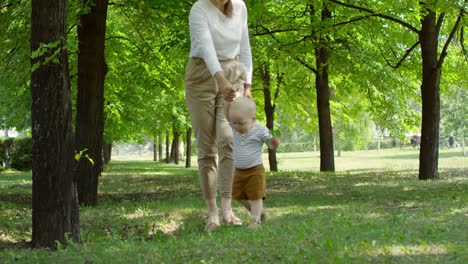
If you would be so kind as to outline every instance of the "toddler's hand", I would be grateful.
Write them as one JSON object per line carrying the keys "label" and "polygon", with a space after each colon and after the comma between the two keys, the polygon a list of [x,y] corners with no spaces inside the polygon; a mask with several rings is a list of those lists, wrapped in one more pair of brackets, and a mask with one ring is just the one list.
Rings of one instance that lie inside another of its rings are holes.
{"label": "toddler's hand", "polygon": [[275,137],[272,137],[269,143],[269,148],[275,150],[277,149],[280,143],[280,142],[279,138]]}
{"label": "toddler's hand", "polygon": [[231,86],[232,87],[225,87],[224,92],[224,99],[227,101],[232,101],[234,100],[236,96],[236,92],[235,88]]}

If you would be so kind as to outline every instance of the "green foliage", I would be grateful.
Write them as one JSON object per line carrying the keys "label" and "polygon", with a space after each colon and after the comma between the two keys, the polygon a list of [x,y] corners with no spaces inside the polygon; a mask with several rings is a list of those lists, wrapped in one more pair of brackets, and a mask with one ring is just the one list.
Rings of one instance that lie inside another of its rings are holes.
{"label": "green foliage", "polygon": [[85,153],[88,149],[84,148],[86,149],[84,149],[80,151],[79,152],[75,151],[75,155],[74,157],[76,161],[80,161],[81,158],[85,158],[87,160],[92,164],[90,165],[94,165],[94,160],[86,153]]}
{"label": "green foliage", "polygon": [[39,59],[43,58],[43,61],[40,61],[33,64],[31,68],[31,72],[33,72],[39,68],[43,65],[46,65],[50,63],[59,63],[59,56],[66,47],[61,46],[62,42],[62,41],[58,40],[57,41],[50,43],[40,43],[38,49],[31,52],[31,57],[34,61],[34,59]]}
{"label": "green foliage", "polygon": [[[396,71],[393,67],[417,41],[418,35],[399,24],[374,16],[366,16],[363,12],[337,5],[330,1],[278,0],[274,1],[245,1],[248,7],[250,33],[254,62],[253,94],[259,109],[264,106],[259,68],[266,63],[270,66],[271,88],[273,92],[279,89],[279,96],[276,101],[275,129],[281,132],[283,138],[315,138],[318,130],[314,71],[305,65],[314,67],[315,61],[314,48],[326,45],[331,55],[329,62],[332,120],[345,149],[359,149],[364,148],[369,127],[373,123],[393,137],[402,140],[407,132],[418,132],[421,121],[420,77],[421,73],[421,51],[416,47]],[[118,0],[109,5],[106,34],[106,62],[108,69],[105,86],[105,136],[108,141],[147,141],[173,129],[182,133],[190,124],[184,100],[184,73],[189,51],[188,13],[194,1],[154,1]],[[41,50],[30,52],[30,25],[31,1],[20,0],[0,5],[0,54],[4,54],[0,64],[0,116],[2,128],[15,127],[19,130],[27,130],[30,125],[30,101],[29,80],[31,69],[30,58],[42,55],[47,50],[60,51],[43,45]],[[461,98],[453,95],[456,88],[466,89],[467,64],[460,42],[467,46],[467,31],[456,31],[456,38],[449,47],[441,81],[442,99],[442,134],[462,133],[452,125],[461,124],[450,115],[455,112],[448,108],[449,102]],[[388,15],[403,20],[418,29],[423,12],[418,1],[343,1],[373,9],[376,13]],[[76,96],[77,56],[78,52],[76,31],[79,15],[89,13],[91,1],[69,1],[67,48],[70,55],[70,71],[72,91]],[[446,13],[440,36],[441,44],[447,38],[461,7],[467,7],[464,0],[441,0],[427,5],[439,14]],[[319,10],[325,5],[333,14],[333,18],[321,22]],[[259,120],[264,122],[264,116],[259,112]],[[278,82],[278,76],[284,77],[282,83]],[[467,20],[463,19],[462,24],[466,28]],[[464,114],[457,114],[459,120]]]}
{"label": "green foliage", "polygon": [[16,127],[17,130],[24,130],[30,126],[30,94],[29,90],[30,64],[30,25],[31,1],[23,0],[18,1],[3,1],[0,7],[0,34],[2,37],[0,41],[0,76],[0,128],[7,128]]}
{"label": "green foliage", "polygon": [[[180,166],[166,166],[149,162],[114,162],[109,165],[100,182],[100,200],[97,207],[80,207],[82,245],[71,244],[54,252],[47,250],[31,250],[26,244],[31,235],[31,173],[11,172],[0,176],[0,262],[5,263],[85,263],[168,263],[233,262],[352,263],[374,262],[397,263],[462,263],[468,256],[468,241],[464,231],[468,227],[464,217],[468,184],[463,170],[448,169],[441,172],[442,180],[430,182],[417,181],[416,171],[372,171],[364,170],[326,174],[309,171],[287,171],[267,174],[268,195],[265,204],[269,217],[260,230],[251,230],[245,227],[223,226],[215,232],[203,232],[205,221],[205,205],[201,197],[196,169],[184,169]],[[246,222],[249,218],[247,212],[234,203],[234,211]]]}
{"label": "green foliage", "polygon": [[14,169],[23,171],[32,170],[32,138],[15,138],[13,146],[10,155],[11,163],[11,167]]}

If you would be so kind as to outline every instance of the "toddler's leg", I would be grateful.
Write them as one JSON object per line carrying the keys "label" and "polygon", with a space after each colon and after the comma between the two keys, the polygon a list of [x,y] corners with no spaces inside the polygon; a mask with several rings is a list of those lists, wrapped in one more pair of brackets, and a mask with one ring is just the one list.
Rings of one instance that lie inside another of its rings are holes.
{"label": "toddler's leg", "polygon": [[247,200],[238,200],[250,213],[251,205],[250,207],[250,202]]}
{"label": "toddler's leg", "polygon": [[249,228],[257,228],[261,226],[261,218],[263,207],[263,199],[260,199],[256,200],[249,200],[251,209],[250,211],[251,219],[249,222]]}
{"label": "toddler's leg", "polygon": [[261,216],[263,208],[263,200],[261,199],[257,199],[259,200],[253,200],[249,201],[250,203],[251,210],[250,211],[251,217],[259,221],[260,221]]}

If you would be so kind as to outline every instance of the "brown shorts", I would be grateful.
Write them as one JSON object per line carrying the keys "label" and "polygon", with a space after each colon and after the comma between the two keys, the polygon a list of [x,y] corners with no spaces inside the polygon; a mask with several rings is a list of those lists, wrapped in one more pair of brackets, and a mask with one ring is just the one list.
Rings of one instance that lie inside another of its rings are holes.
{"label": "brown shorts", "polygon": [[262,164],[246,169],[235,169],[234,178],[233,184],[232,197],[237,200],[252,200],[265,199],[266,195],[266,181],[265,170]]}

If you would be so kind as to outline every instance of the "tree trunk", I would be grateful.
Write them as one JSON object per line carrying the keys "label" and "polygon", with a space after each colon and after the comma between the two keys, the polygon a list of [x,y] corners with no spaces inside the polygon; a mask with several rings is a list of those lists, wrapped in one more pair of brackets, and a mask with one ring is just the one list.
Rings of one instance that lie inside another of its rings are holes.
{"label": "tree trunk", "polygon": [[[12,148],[12,146],[14,141],[12,140],[8,140],[8,139],[3,143],[4,159],[4,169],[11,169],[11,163],[10,152]],[[2,162],[1,159],[0,162]],[[7,131],[6,129],[5,131]],[[0,165],[2,165],[1,163]]]}
{"label": "tree trunk", "polygon": [[[312,31],[312,34],[315,35],[316,46],[314,50],[316,67],[315,74],[315,82],[317,98],[317,106],[319,126],[320,159],[320,171],[335,171],[334,159],[333,136],[330,108],[330,95],[328,71],[329,52],[327,47],[329,40],[326,34],[319,31]],[[320,21],[324,22],[332,17],[330,12],[324,4],[321,10]],[[315,16],[315,8],[313,4],[309,4],[311,23],[317,23]]]}
{"label": "tree trunk", "polygon": [[[335,171],[334,158],[333,139],[331,118],[330,109],[330,95],[328,71],[328,67],[329,53],[327,47],[327,41],[325,36],[320,36],[320,40],[319,47],[315,48],[316,63],[317,73],[315,77],[317,98],[317,105],[319,124],[320,148],[320,171]],[[322,21],[331,18],[331,12],[325,7],[322,8],[321,19]]]}
{"label": "tree trunk", "polygon": [[153,140],[153,160],[155,163],[158,159],[158,154],[157,150],[159,149],[157,149],[158,143],[158,139],[157,135],[154,135]]}
{"label": "tree trunk", "polygon": [[[32,247],[56,248],[56,241],[66,245],[66,234],[71,235],[71,239],[76,242],[80,241],[78,208],[76,186],[73,170],[74,164],[74,149],[72,127],[71,91],[68,69],[68,55],[66,45],[66,29],[68,1],[64,0],[52,0],[46,1],[32,0],[31,27],[31,45],[32,51],[36,51],[42,43],[47,44],[54,44],[58,42],[58,46],[51,45],[43,56],[36,57],[31,60],[32,65],[41,63],[40,67],[31,73],[31,90],[32,102],[31,106],[32,138]],[[57,51],[56,62],[44,63],[45,56],[50,56]]]}
{"label": "tree trunk", "polygon": [[162,137],[160,133],[158,136],[158,148],[159,158],[159,162],[163,161],[162,160],[163,152]]}
{"label": "tree trunk", "polygon": [[185,167],[187,168],[190,168],[191,166],[191,149],[192,141],[191,143],[192,135],[192,128],[188,127],[187,129],[186,138],[186,163]]}
{"label": "tree trunk", "polygon": [[158,159],[157,144],[153,142],[153,160],[155,163]]}
{"label": "tree trunk", "polygon": [[[78,58],[78,94],[77,98],[76,131],[75,147],[77,152],[87,149],[86,153],[94,161],[94,165],[88,160],[83,158],[79,162],[77,171],[79,203],[86,205],[97,205],[98,179],[102,170],[102,157],[103,139],[104,119],[103,115],[104,107],[104,83],[107,70],[104,51],[105,46],[106,17],[108,4],[107,0],[92,0],[90,13],[81,15],[78,30],[79,51]],[[88,5],[87,0],[84,4]]]}
{"label": "tree trunk", "polygon": [[419,171],[419,180],[439,179],[438,170],[438,156],[440,112],[440,94],[439,87],[440,83],[441,69],[437,67],[438,55],[438,34],[436,26],[436,15],[432,10],[427,12],[422,21],[422,27],[419,36],[422,54],[422,83],[421,87],[422,101],[422,118]]}
{"label": "tree trunk", "polygon": [[[269,62],[264,62],[260,70],[261,77],[263,86],[264,102],[264,108],[266,119],[266,126],[270,131],[274,131],[274,118],[275,106],[272,102],[271,92],[271,88],[270,67]],[[270,171],[278,171],[277,159],[276,155],[276,151],[269,148],[268,151],[268,155]],[[278,82],[283,81],[280,76]],[[276,84],[278,85],[277,90],[280,84]]]}
{"label": "tree trunk", "polygon": [[104,160],[104,164],[108,164],[110,162],[111,158],[112,147],[112,143],[108,142],[109,141],[104,140],[103,151]]}
{"label": "tree trunk", "polygon": [[171,157],[172,157],[175,164],[179,164],[179,142],[180,134],[179,132],[175,132],[175,130],[174,129],[173,135],[174,137],[172,143],[171,153]]}
{"label": "tree trunk", "polygon": [[170,154],[169,149],[170,145],[169,132],[170,131],[166,130],[166,163],[169,164],[170,162]]}

